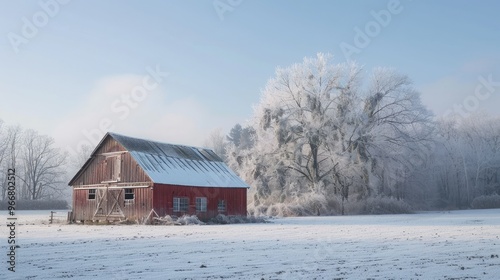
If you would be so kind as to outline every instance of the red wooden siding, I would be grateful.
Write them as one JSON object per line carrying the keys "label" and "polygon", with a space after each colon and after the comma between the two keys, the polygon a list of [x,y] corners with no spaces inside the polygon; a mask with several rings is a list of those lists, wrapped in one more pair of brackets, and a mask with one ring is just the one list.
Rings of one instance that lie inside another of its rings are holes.
{"label": "red wooden siding", "polygon": [[[124,216],[121,218],[136,221],[147,217],[150,213],[153,207],[152,200],[152,191],[150,187],[135,188],[131,187],[134,195],[134,200],[125,200],[125,188],[120,190],[114,189],[111,191],[119,192],[118,200],[118,205]],[[75,221],[98,220],[103,220],[105,215],[114,202],[114,198],[109,197],[107,203],[101,205],[105,214],[94,216],[97,210],[99,198],[98,190],[96,190],[96,199],[88,199],[89,189],[74,189],[73,194],[73,213]],[[119,217],[111,215],[108,220],[118,219]],[[101,188],[102,192],[107,190],[105,188]]]}
{"label": "red wooden siding", "polygon": [[97,199],[92,200],[88,200],[88,189],[73,189],[73,207],[72,212],[76,221],[93,220],[93,216],[96,210],[97,204]]}
{"label": "red wooden siding", "polygon": [[[124,147],[111,137],[107,137],[107,138],[102,145],[96,152],[95,157],[85,171],[79,175],[73,183],[74,188],[80,185],[88,185],[99,184],[104,181],[111,181],[111,172],[114,168],[115,161],[111,159],[106,160],[106,157],[100,154],[112,152],[125,151]],[[120,182],[150,182],[150,179],[128,152],[121,154],[121,167]]]}
{"label": "red wooden siding", "polygon": [[134,200],[128,202],[130,203],[125,203],[125,199],[120,200],[124,203],[123,211],[126,217],[131,220],[140,220],[147,217],[150,213],[153,207],[152,195],[152,191],[150,187],[146,188],[137,188],[133,189],[134,195]]}
{"label": "red wooden siding", "polygon": [[[154,183],[148,175],[130,154],[122,144],[109,135],[107,135],[93,154],[92,157],[70,182],[73,189],[73,220],[77,221],[102,220],[129,220],[142,222],[154,209],[159,216],[172,215],[180,216],[184,214],[196,215],[202,220],[206,220],[219,214],[247,216],[247,188],[240,188],[183,186]],[[185,197],[189,199],[188,209],[185,213],[173,211],[173,197]],[[196,197],[203,197],[207,199],[207,211],[196,211]],[[142,143],[143,147],[135,142],[143,140],[125,142],[138,149],[150,146]],[[125,199],[125,189],[133,189],[133,200]],[[226,210],[220,213],[218,208],[219,200],[225,200]],[[163,146],[157,144],[150,147],[151,153],[157,152],[151,147],[175,149],[169,146]],[[89,190],[96,190],[95,199],[89,199]]]}
{"label": "red wooden siding", "polygon": [[[203,220],[217,216],[219,214],[218,209],[218,204],[219,200],[226,200],[226,212],[220,214],[231,215],[240,215],[247,216],[247,211],[246,207],[247,203],[247,189],[241,188],[226,188],[204,187],[191,187],[170,185],[158,184],[154,184],[153,189],[153,202],[154,208],[158,215],[162,216],[167,215],[175,215],[179,216],[183,214],[196,215]],[[173,197],[187,197],[189,200],[189,207],[187,213],[177,212],[173,212]],[[196,197],[207,197],[207,212],[196,212]]]}

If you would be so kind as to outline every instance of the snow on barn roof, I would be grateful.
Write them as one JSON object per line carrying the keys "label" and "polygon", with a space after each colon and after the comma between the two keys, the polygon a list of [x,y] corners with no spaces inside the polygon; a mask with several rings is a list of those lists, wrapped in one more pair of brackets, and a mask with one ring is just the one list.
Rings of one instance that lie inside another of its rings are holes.
{"label": "snow on barn roof", "polygon": [[109,133],[109,135],[122,145],[130,154],[147,174],[155,183],[166,184],[205,187],[223,187],[248,188],[249,186],[241,179],[210,149],[171,144],[129,137],[114,133]]}
{"label": "snow on barn roof", "polygon": [[[93,155],[109,135],[124,147],[154,183],[186,186],[209,187],[248,188],[250,187],[241,179],[210,149],[170,144],[130,137],[114,133],[107,133],[91,155]],[[79,173],[84,170],[89,161],[82,168]],[[73,181],[78,175],[78,173],[69,184],[71,185]]]}

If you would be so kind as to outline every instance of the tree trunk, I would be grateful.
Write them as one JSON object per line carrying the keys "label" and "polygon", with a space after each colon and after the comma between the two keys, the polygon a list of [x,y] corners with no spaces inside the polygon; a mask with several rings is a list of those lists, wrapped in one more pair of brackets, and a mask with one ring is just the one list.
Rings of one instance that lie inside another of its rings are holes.
{"label": "tree trunk", "polygon": [[318,182],[319,184],[319,173],[318,154],[318,145],[311,143],[310,146],[312,157],[312,171],[313,179],[312,181],[315,186]]}

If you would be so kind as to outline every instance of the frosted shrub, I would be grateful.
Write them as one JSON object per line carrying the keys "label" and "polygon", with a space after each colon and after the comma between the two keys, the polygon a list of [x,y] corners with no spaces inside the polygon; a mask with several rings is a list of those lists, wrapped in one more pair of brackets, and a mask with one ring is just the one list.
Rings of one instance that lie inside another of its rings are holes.
{"label": "frosted shrub", "polygon": [[282,215],[283,217],[296,216],[304,216],[305,214],[304,208],[300,205],[296,204],[291,204],[289,205],[284,205],[287,206],[283,208],[282,211]]}
{"label": "frosted shrub", "polygon": [[165,225],[201,225],[206,224],[201,221],[200,221],[196,215],[191,216],[187,215],[183,215],[182,217],[178,218],[172,217],[168,215],[165,216],[160,218],[154,218],[156,223],[158,224]]}
{"label": "frosted shrub", "polygon": [[191,216],[187,215],[184,215],[176,220],[176,221],[182,225],[201,225],[206,224],[201,221],[200,221],[196,215]]}
{"label": "frosted shrub", "polygon": [[165,225],[171,225],[175,224],[175,221],[171,216],[167,215],[163,217],[154,217],[155,223]]}
{"label": "frosted shrub", "polygon": [[474,209],[485,209],[500,208],[500,195],[499,195],[495,193],[493,195],[485,196],[485,195],[477,197],[472,201],[471,206]]}
{"label": "frosted shrub", "polygon": [[[300,197],[284,203],[276,203],[268,206],[260,205],[256,207],[250,208],[249,212],[252,215],[264,215],[272,217],[308,216],[325,215],[338,215],[342,213],[342,202],[340,198],[333,196],[327,198],[321,194],[314,193],[310,194],[306,194]],[[344,201],[345,215],[369,214],[405,214],[412,213],[412,208],[407,202],[393,198],[380,196],[358,201]]]}
{"label": "frosted shrub", "polygon": [[[342,199],[337,196],[326,197],[327,204],[326,207],[329,215],[336,215],[341,214],[342,204]],[[347,204],[347,201],[344,201],[344,205]]]}
{"label": "frosted shrub", "polygon": [[248,212],[249,210],[250,215],[255,216],[266,215],[268,207],[264,205],[259,205],[254,207],[250,206]]}
{"label": "frosted shrub", "polygon": [[299,199],[299,203],[302,207],[304,211],[303,215],[320,215],[321,213],[325,214],[327,207],[327,201],[323,194],[319,194],[313,193],[309,193],[304,195]]}
{"label": "frosted shrub", "polygon": [[266,213],[267,216],[284,216],[280,214],[280,204],[275,204],[268,207]]}
{"label": "frosted shrub", "polygon": [[390,214],[406,214],[413,213],[409,204],[402,200],[398,200],[394,198],[386,197],[382,197],[371,197],[366,200],[357,202],[352,202],[346,205],[347,213],[352,214]]}
{"label": "frosted shrub", "polygon": [[269,205],[261,204],[256,206],[252,204],[249,204],[248,211],[251,216],[270,216],[281,217],[300,216],[331,215],[340,213],[341,203],[339,198],[334,196],[326,198],[322,193],[306,193],[298,197],[294,196],[282,202],[276,202]]}
{"label": "frosted shrub", "polygon": [[231,222],[228,216],[221,214],[220,214],[211,220],[212,223],[219,224],[230,224]]}
{"label": "frosted shrub", "polygon": [[335,205],[339,207],[338,199],[335,198],[327,200],[323,194],[311,193],[309,194],[305,194],[298,198],[297,197],[288,200],[282,203],[276,203],[269,205],[248,206],[250,215],[260,216],[260,215],[281,217],[298,216],[325,215],[329,215],[337,213],[339,209],[331,209],[329,205]]}
{"label": "frosted shrub", "polygon": [[238,216],[231,216],[230,219],[231,223],[237,223],[235,224],[243,223],[247,223],[247,221],[246,217]]}
{"label": "frosted shrub", "polygon": [[291,204],[277,203],[279,204],[274,204],[268,207],[267,212],[265,213],[267,216],[278,217],[299,216],[300,216],[304,215],[304,211],[303,208],[295,204]]}
{"label": "frosted shrub", "polygon": [[268,222],[262,217],[248,216],[227,216],[222,214],[221,213],[207,223],[212,224],[230,224],[251,223],[264,223]]}
{"label": "frosted shrub", "polygon": [[247,216],[245,220],[247,224],[248,223],[267,223],[269,222],[265,217],[259,216],[261,217],[253,216]]}
{"label": "frosted shrub", "polygon": [[365,212],[364,208],[365,206],[366,201],[364,200],[362,201],[346,201],[345,204],[345,214],[348,215],[353,215],[364,214]]}

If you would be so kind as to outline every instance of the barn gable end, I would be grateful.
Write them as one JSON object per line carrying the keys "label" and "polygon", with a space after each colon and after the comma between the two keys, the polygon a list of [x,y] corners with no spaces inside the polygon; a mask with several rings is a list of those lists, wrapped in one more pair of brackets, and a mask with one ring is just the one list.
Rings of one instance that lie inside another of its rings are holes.
{"label": "barn gable end", "polygon": [[110,135],[107,135],[92,153],[89,159],[69,183],[69,185],[77,188],[92,185],[104,184],[115,181],[119,183],[153,182],[149,177],[125,148]]}

